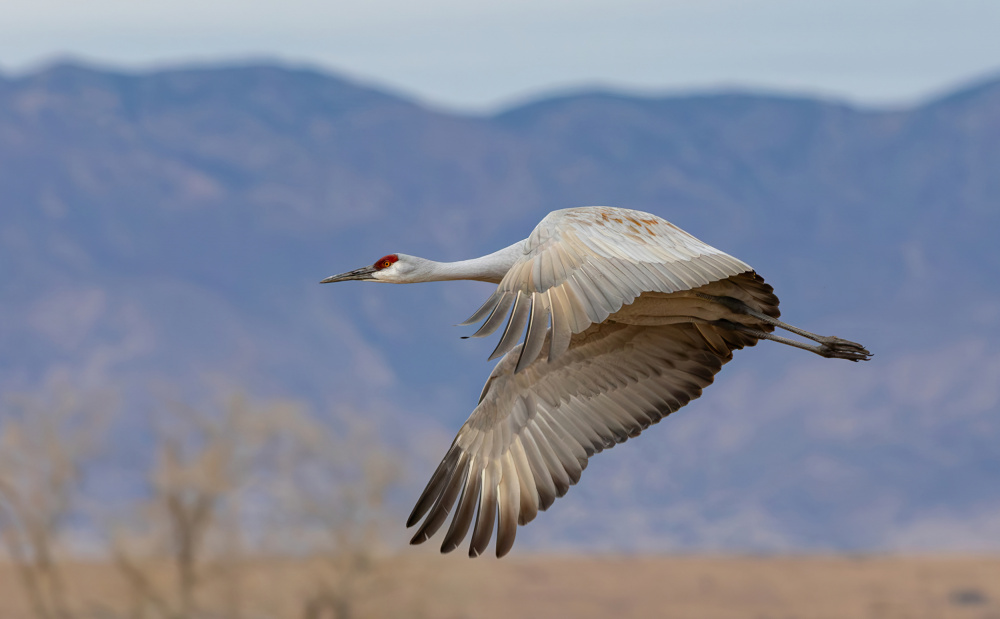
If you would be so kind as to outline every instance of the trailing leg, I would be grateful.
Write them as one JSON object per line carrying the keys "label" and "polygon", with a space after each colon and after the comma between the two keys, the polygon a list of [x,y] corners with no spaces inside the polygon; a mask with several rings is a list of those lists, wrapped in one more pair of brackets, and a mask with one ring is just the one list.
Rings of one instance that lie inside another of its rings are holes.
{"label": "trailing leg", "polygon": [[719,320],[712,323],[720,327],[741,332],[757,338],[770,340],[809,351],[827,358],[838,358],[854,361],[869,360],[872,354],[860,344],[832,336],[820,336],[813,334],[805,336],[817,342],[816,346],[769,333],[746,325],[725,320]]}

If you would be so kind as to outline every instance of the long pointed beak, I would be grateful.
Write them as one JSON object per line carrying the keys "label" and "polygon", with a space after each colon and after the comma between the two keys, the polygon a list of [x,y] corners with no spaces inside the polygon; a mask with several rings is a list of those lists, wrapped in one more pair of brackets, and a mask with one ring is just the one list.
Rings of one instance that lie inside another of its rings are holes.
{"label": "long pointed beak", "polygon": [[373,274],[377,270],[372,266],[367,266],[352,271],[328,277],[320,281],[321,284],[331,283],[343,281],[356,280],[370,280],[374,279]]}

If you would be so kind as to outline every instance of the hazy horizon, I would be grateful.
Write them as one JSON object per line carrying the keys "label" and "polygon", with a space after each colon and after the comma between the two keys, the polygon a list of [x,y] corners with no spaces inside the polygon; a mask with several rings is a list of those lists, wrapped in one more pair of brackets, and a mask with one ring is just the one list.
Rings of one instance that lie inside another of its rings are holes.
{"label": "hazy horizon", "polygon": [[663,98],[736,94],[842,103],[859,109],[875,111],[914,108],[1000,79],[1000,60],[995,68],[929,88],[925,94],[903,101],[868,101],[816,90],[773,87],[760,84],[738,82],[657,88],[625,85],[598,81],[559,86],[540,86],[537,90],[527,91],[487,106],[463,106],[425,99],[415,92],[368,76],[306,61],[297,61],[265,56],[181,60],[132,65],[125,63],[107,62],[77,55],[57,55],[14,71],[0,66],[0,78],[16,79],[40,73],[61,66],[75,66],[100,72],[124,75],[146,75],[155,73],[191,70],[209,70],[248,67],[272,67],[293,71],[305,71],[345,80],[353,84],[395,96],[431,109],[460,114],[494,114],[546,100],[592,93],[607,93],[639,98]]}
{"label": "hazy horizon", "polygon": [[997,72],[1000,55],[1000,6],[969,0],[950,2],[892,0],[875,6],[855,0],[831,6],[772,0],[747,5],[731,0],[704,3],[629,1],[611,8],[594,1],[571,3],[561,0],[474,6],[447,0],[432,0],[416,8],[396,0],[381,0],[361,6],[300,0],[278,5],[269,0],[168,3],[157,1],[138,4],[101,0],[82,5],[65,0],[15,1],[9,2],[0,29],[0,72],[24,73],[59,58],[76,58],[99,66],[137,70],[194,63],[215,65],[265,58],[294,66],[307,65],[406,94],[434,107],[471,111],[498,109],[541,93],[572,91],[594,85],[636,93],[716,90],[730,87],[840,99],[865,106],[906,106]]}

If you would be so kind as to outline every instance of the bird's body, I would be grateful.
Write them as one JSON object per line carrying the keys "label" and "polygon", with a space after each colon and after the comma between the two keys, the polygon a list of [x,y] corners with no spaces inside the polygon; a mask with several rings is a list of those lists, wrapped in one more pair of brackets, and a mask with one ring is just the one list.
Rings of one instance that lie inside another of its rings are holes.
{"label": "bird's body", "polygon": [[[388,255],[371,266],[323,280],[329,282],[358,279],[399,283],[467,279],[498,283],[497,290],[465,324],[484,322],[475,337],[486,336],[505,326],[491,359],[501,357],[485,385],[479,403],[459,433],[416,504],[407,526],[422,522],[411,542],[425,542],[453,515],[441,551],[456,549],[472,528],[471,557],[483,553],[497,527],[497,556],[504,556],[512,546],[518,524],[525,525],[577,482],[590,456],[634,436],[699,395],[736,350],[768,338],[829,357],[862,360],[871,356],[861,345],[837,338],[818,336],[778,321],[778,300],[771,287],[746,264],[706,244],[655,215],[621,208],[587,207],[554,211],[542,220],[527,239],[482,258],[453,263],[439,263],[402,254]],[[819,343],[811,345],[771,334],[777,326]]]}

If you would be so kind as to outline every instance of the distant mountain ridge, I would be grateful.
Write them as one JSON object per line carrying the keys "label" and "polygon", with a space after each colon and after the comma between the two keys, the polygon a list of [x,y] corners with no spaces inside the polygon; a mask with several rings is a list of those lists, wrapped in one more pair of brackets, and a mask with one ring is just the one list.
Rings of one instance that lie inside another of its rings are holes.
{"label": "distant mountain ridge", "polygon": [[472,282],[400,287],[361,285],[317,286],[317,280],[397,251],[450,260],[485,254],[526,236],[547,211],[564,207],[606,203],[651,211],[750,263],[777,288],[784,317],[807,328],[860,341],[877,354],[867,365],[840,364],[765,345],[738,354],[703,397],[633,442],[595,458],[578,487],[518,536],[540,547],[786,549],[997,548],[1000,533],[1000,293],[1000,174],[1000,79],[974,85],[910,109],[870,110],[836,101],[743,93],[649,97],[597,91],[538,100],[487,116],[446,113],[321,72],[268,66],[181,69],[127,74],[59,64],[25,76],[0,78],[0,362],[0,389],[39,389],[61,374],[86,385],[114,385],[132,402],[147,402],[154,384],[197,390],[217,376],[255,391],[343,405],[386,420],[386,434],[424,459],[413,467],[425,473],[470,410],[488,373],[489,342],[460,341],[454,327],[484,301],[490,287]]}

